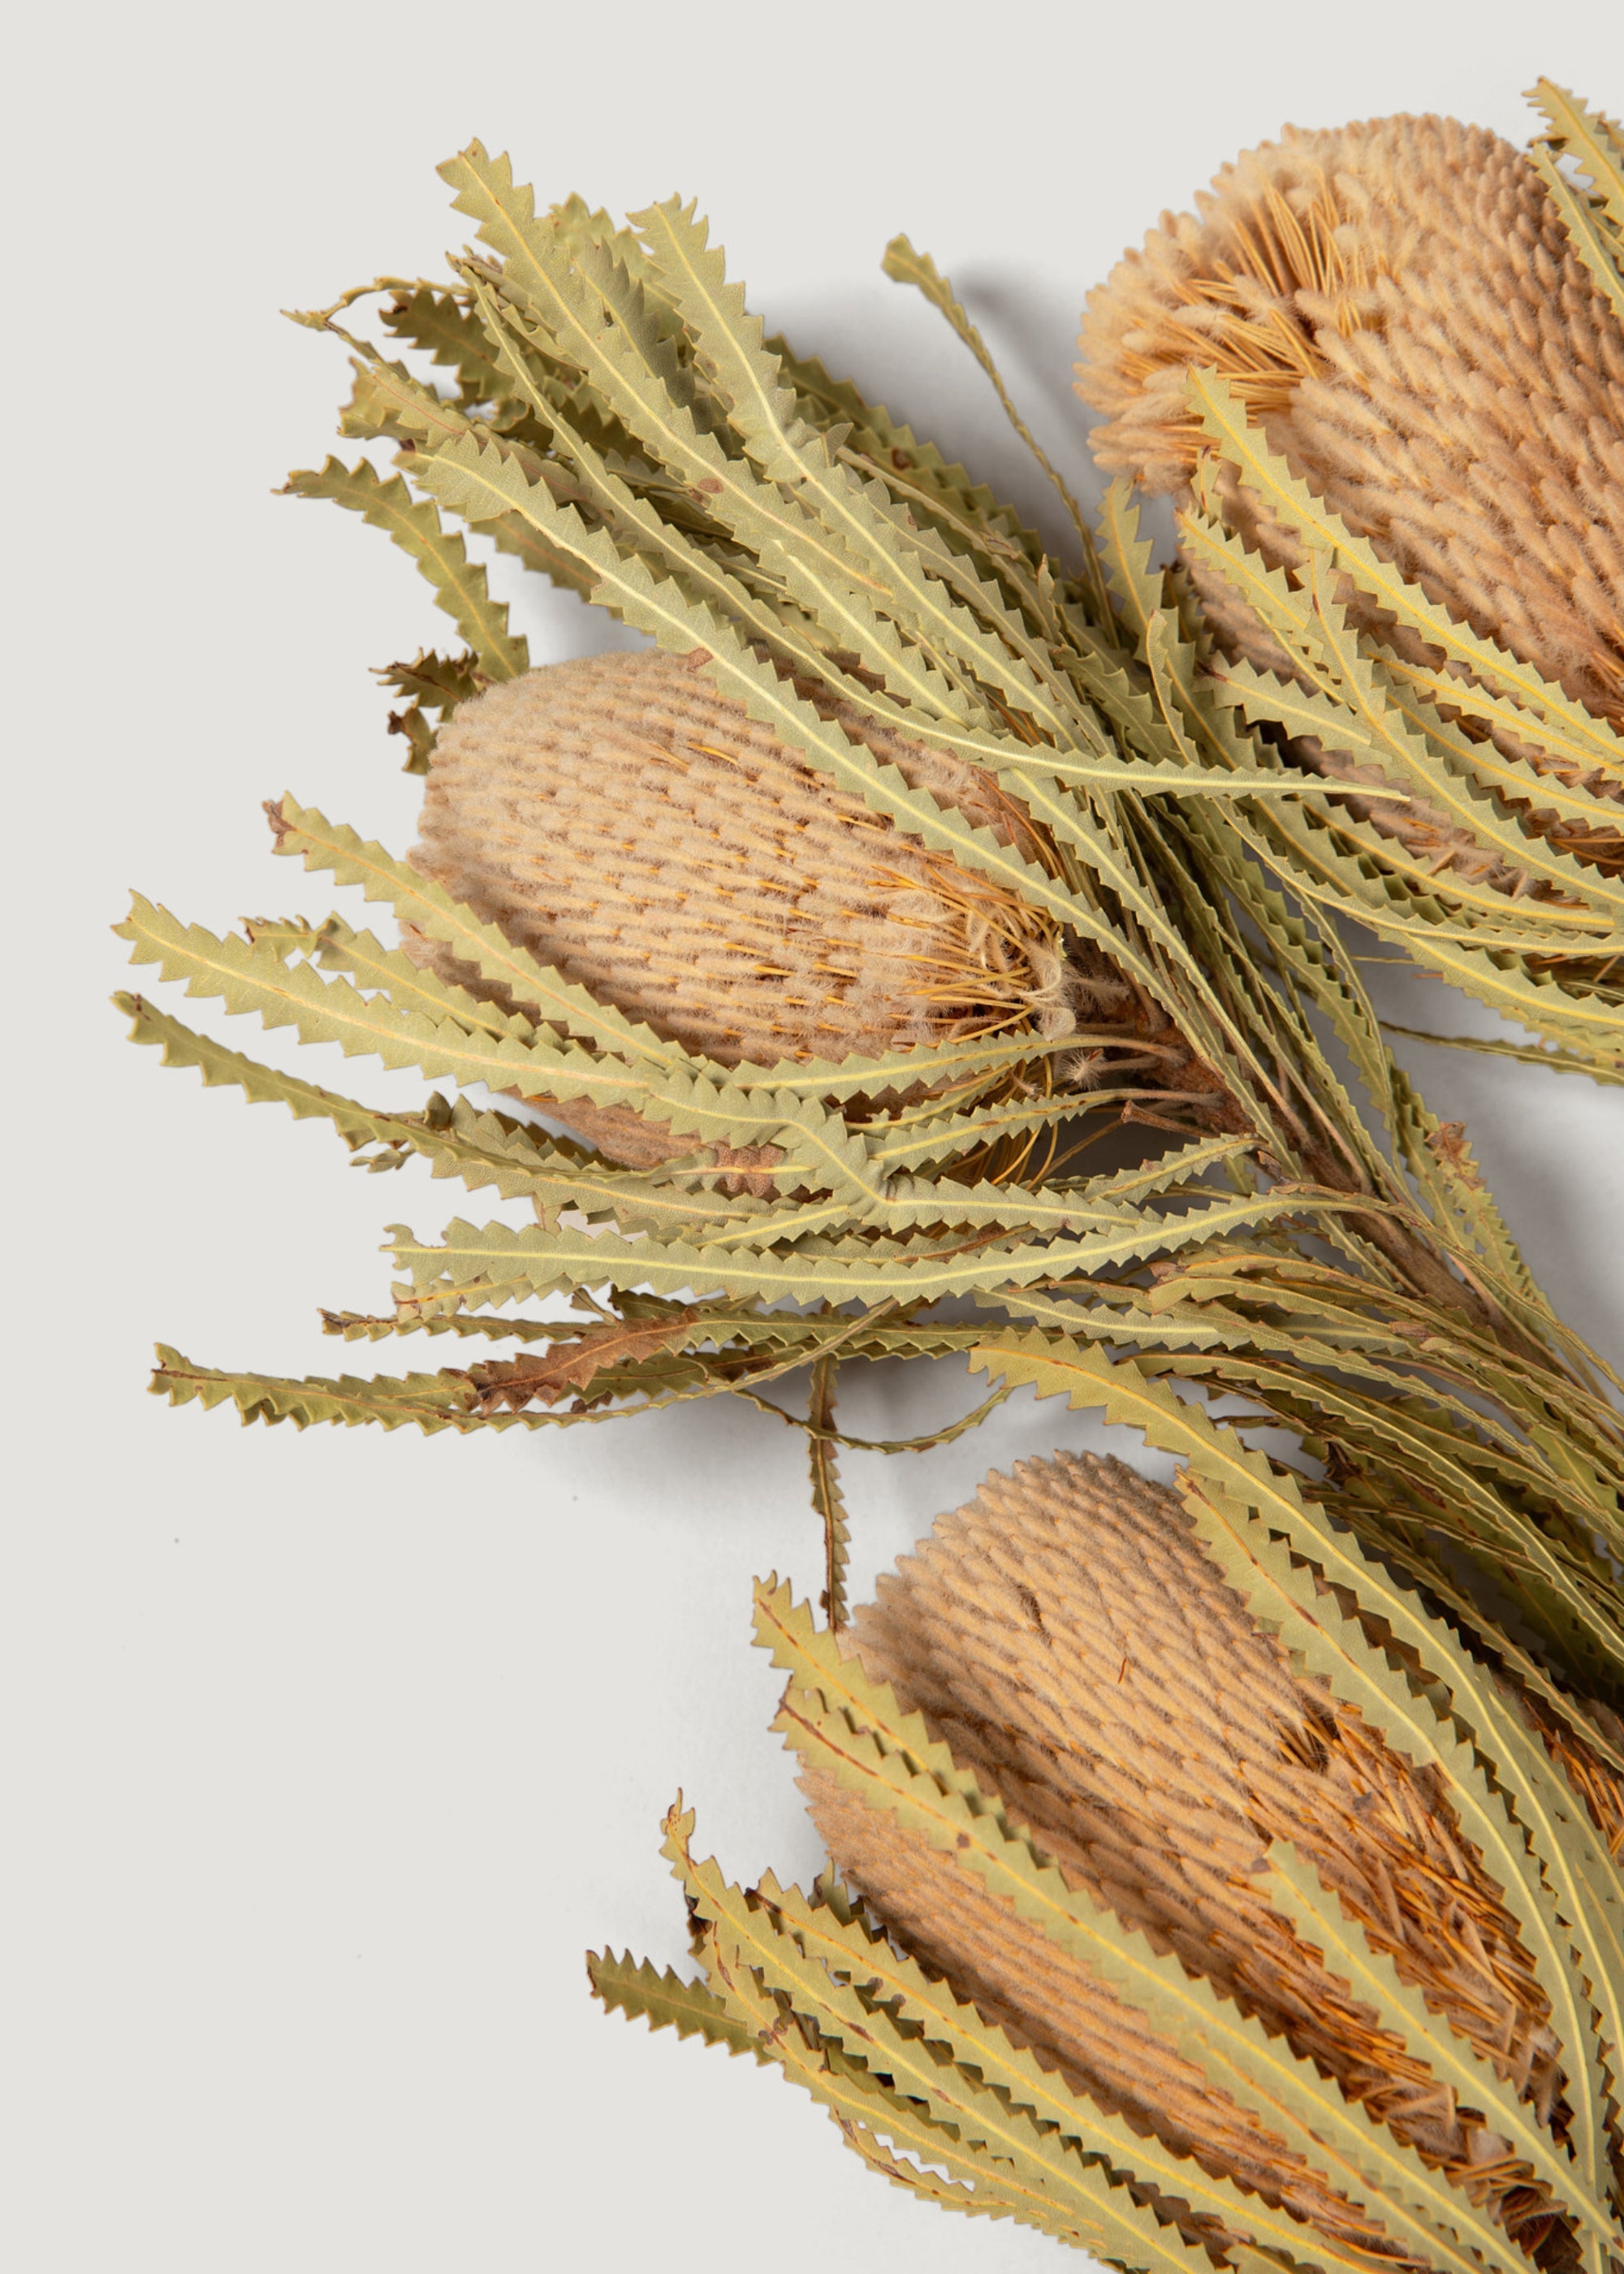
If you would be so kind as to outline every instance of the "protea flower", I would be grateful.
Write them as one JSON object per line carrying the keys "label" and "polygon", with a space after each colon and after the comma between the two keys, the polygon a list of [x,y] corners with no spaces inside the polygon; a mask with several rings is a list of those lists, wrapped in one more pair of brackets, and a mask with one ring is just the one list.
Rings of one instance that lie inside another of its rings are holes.
{"label": "protea flower", "polygon": [[[1320,132],[1292,129],[1222,169],[1194,215],[1169,215],[1088,298],[1078,390],[1107,418],[1092,436],[1099,463],[1187,506],[1199,495],[1272,567],[1298,578],[1306,560],[1303,538],[1251,489],[1204,458],[1207,439],[1187,396],[1191,370],[1206,367],[1227,381],[1269,444],[1342,523],[1455,620],[1530,666],[1608,728],[1624,723],[1624,330],[1530,158],[1492,133],[1446,117],[1396,116]],[[1523,716],[1521,734],[1493,726],[1495,744],[1603,804],[1531,812],[1529,829],[1605,870],[1624,868],[1624,809],[1613,823],[1605,801],[1624,797],[1624,747],[1601,738],[1592,767],[1542,743],[1538,719]],[[1422,805],[1403,815],[1372,808],[1370,819],[1430,864],[1522,894],[1535,878],[1454,815]],[[1222,646],[1269,671],[1300,676],[1297,660],[1198,546],[1185,546],[1186,563]],[[1356,624],[1410,663],[1439,660],[1424,631],[1355,581],[1339,591]],[[1322,771],[1354,777],[1353,757],[1327,735],[1297,745]]]}

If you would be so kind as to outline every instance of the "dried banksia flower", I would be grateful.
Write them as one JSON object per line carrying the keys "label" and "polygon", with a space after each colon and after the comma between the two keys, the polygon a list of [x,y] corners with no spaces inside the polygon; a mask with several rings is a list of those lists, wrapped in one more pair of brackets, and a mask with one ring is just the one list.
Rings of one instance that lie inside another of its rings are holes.
{"label": "dried banksia flower", "polygon": [[[993,1477],[890,1575],[844,1637],[818,1632],[771,1582],[757,1590],[757,1630],[791,1677],[779,1719],[835,1868],[809,1899],[771,1879],[741,1892],[691,1854],[692,1817],[673,1811],[666,1846],[689,1901],[703,1985],[605,1956],[588,1962],[605,2002],[777,2060],[825,2103],[868,2162],[939,2202],[1026,2218],[1124,2266],[1246,2263],[1428,2269],[1599,2266],[1620,2251],[1620,2172],[1603,2075],[1617,2074],[1620,1888],[1597,1809],[1578,1810],[1506,1673],[1472,1660],[1450,1630],[1364,1558],[1334,1560],[1335,1533],[1305,1500],[1261,1523],[1187,1472],[1181,1492],[1149,1484],[1116,1461],[1063,1455]],[[877,2148],[876,2135],[951,2178],[934,2184]]]}
{"label": "dried banksia flower", "polygon": [[[914,1046],[1027,1032],[1052,1043],[1087,1020],[1132,1037],[1162,1034],[1156,1082],[1216,1089],[1103,955],[996,882],[922,845],[830,781],[695,667],[705,661],[649,652],[605,654],[530,672],[465,703],[437,738],[414,864],[517,945],[655,1032],[726,1066],[883,1057]],[[821,708],[906,779],[1041,867],[1055,865],[1045,835],[983,771],[911,741],[843,704]],[[559,1111],[613,1158],[653,1163],[671,1147],[633,1114],[571,1103]],[[447,979],[479,990],[477,971],[410,929],[408,950]]]}
{"label": "dried banksia flower", "polygon": [[[1088,298],[1078,389],[1106,418],[1091,438],[1100,463],[1154,492],[1209,505],[1271,567],[1300,577],[1307,558],[1304,532],[1226,463],[1216,467],[1187,381],[1198,367],[1226,382],[1263,437],[1335,518],[1455,621],[1521,659],[1606,727],[1624,722],[1624,329],[1530,158],[1494,134],[1443,117],[1393,117],[1318,132],[1292,129],[1222,169],[1194,215],[1169,215]],[[1370,819],[1428,862],[1521,893],[1540,878],[1446,809],[1423,807],[1406,815],[1371,809]],[[1279,674],[1304,674],[1274,628],[1199,543],[1183,551],[1208,621],[1228,651]],[[1493,741],[1538,772],[1613,802],[1624,795],[1624,772],[1605,736],[1591,754],[1542,746],[1538,719],[1522,714],[1520,734],[1494,723]],[[1537,815],[1531,825],[1560,847],[1613,870],[1624,865],[1624,819],[1591,801]],[[1425,633],[1357,577],[1338,590],[1353,621],[1413,666],[1439,657]],[[1304,737],[1299,749],[1326,772],[1355,775],[1333,737]]]}
{"label": "dried banksia flower", "polygon": [[[989,1478],[856,1615],[851,1635],[869,1679],[887,1682],[986,1790],[994,1791],[1067,1877],[1277,2031],[1367,2108],[1521,2228],[1552,2229],[1551,2206],[1506,2171],[1507,2146],[1461,2116],[1451,2094],[1341,1985],[1269,1901],[1265,1877],[1271,1842],[1293,1840],[1371,1938],[1548,2124],[1562,2088],[1548,2007],[1527,1952],[1433,1774],[1415,1770],[1320,1683],[1294,1675],[1280,1645],[1260,1630],[1202,1553],[1179,1497],[1115,1461],[1062,1456]],[[1143,2028],[1079,1966],[1057,1963],[1039,1931],[921,1839],[908,1837],[824,1770],[804,1776],[817,1825],[841,1873],[914,1953],[1090,2096],[1344,2235],[1363,2223],[1320,2193],[1210,2088],[1198,2061]]]}
{"label": "dried banksia flower", "polygon": [[[466,704],[438,737],[414,862],[516,942],[635,1018],[724,1065],[885,1055],[898,1048],[1025,1027],[1050,1038],[1071,1031],[1076,990],[1054,922],[944,855],[930,852],[830,782],[684,660],[652,651],[603,655],[531,672]],[[853,722],[883,763],[1034,858],[1043,847],[1028,818],[985,774],[868,721]]]}
{"label": "dried banksia flower", "polygon": [[[1169,217],[1088,298],[1079,388],[1108,420],[1091,438],[1100,462],[1154,493],[1187,490],[1205,438],[1186,402],[1185,374],[1193,363],[1216,367],[1279,450],[1304,472],[1331,509],[1444,605],[1565,686],[1600,716],[1624,717],[1624,336],[1526,155],[1494,134],[1447,118],[1396,117],[1314,133],[1292,130],[1222,169],[1194,216]],[[1259,531],[1277,559],[1285,549],[1278,527]]]}

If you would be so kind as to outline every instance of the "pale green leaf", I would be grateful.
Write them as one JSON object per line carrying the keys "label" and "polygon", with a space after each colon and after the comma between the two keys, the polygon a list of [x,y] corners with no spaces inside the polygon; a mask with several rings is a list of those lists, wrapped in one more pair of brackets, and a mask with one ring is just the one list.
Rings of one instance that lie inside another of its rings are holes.
{"label": "pale green leaf", "polygon": [[437,604],[450,615],[489,678],[502,681],[529,669],[528,650],[523,636],[508,633],[507,605],[491,599],[483,567],[469,561],[461,537],[445,531],[432,502],[413,500],[404,481],[397,476],[383,481],[364,459],[350,468],[330,457],[320,472],[296,471],[289,477],[286,494],[330,500],[361,514],[367,522],[383,529],[414,561],[432,589]]}

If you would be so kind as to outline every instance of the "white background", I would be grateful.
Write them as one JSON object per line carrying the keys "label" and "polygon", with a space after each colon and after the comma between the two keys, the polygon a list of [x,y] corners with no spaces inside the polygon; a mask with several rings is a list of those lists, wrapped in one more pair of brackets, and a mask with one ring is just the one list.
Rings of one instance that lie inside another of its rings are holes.
{"label": "white background", "polygon": [[[0,2263],[17,2274],[432,2274],[652,2267],[1037,2269],[1056,2246],[918,2207],[864,2172],[805,2097],[756,2067],[606,2016],[587,1997],[581,1954],[606,1942],[681,1963],[682,1907],[658,1856],[658,1818],[680,1782],[731,1875],[810,1873],[819,1862],[770,1721],[776,1681],[747,1641],[749,1578],[774,1568],[817,1585],[800,1437],[724,1404],[603,1430],[457,1439],[239,1427],[229,1412],[173,1413],[143,1391],[151,1341],[270,1372],[366,1370],[368,1354],[320,1337],[315,1306],[384,1306],[389,1219],[433,1231],[465,1201],[458,1186],[354,1176],[331,1135],[128,1048],[106,996],[130,980],[109,930],[132,884],[197,921],[327,908],[326,885],[271,859],[259,801],[288,788],[403,851],[417,802],[368,669],[447,632],[406,562],[348,516],[270,495],[288,467],[320,463],[345,378],[341,350],[278,319],[381,270],[430,273],[465,232],[433,168],[476,132],[551,200],[573,190],[621,211],[678,190],[698,198],[762,312],[1041,511],[989,396],[936,318],[877,273],[885,239],[902,228],[952,273],[1042,434],[1081,476],[1086,461],[1069,369],[1078,306],[1127,243],[1281,123],[1442,108],[1523,137],[1521,91],[1543,70],[1616,109],[1624,101],[1620,11],[1559,5],[990,6],[440,6],[278,4],[260,9],[42,9],[8,51],[8,710],[19,721],[7,777],[11,1209],[4,1623]],[[1570,1080],[1419,1047],[1404,1053],[1435,1109],[1462,1118],[1534,1266],[1574,1324],[1624,1359],[1624,1097]],[[1087,1419],[1021,1398],[981,1435],[929,1457],[847,1461],[861,1586],[996,1461],[1109,1439]],[[952,1367],[853,1383],[846,1425],[895,1434],[974,1401]],[[537,661],[608,644],[610,621],[534,593],[517,603]],[[1410,1022],[1464,1028],[1477,1013],[1407,977],[1387,989]],[[375,1098],[422,1088],[322,1055],[306,1071]],[[402,1364],[439,1364],[443,1345],[402,1344]],[[229,1040],[278,1053],[244,1020]]]}

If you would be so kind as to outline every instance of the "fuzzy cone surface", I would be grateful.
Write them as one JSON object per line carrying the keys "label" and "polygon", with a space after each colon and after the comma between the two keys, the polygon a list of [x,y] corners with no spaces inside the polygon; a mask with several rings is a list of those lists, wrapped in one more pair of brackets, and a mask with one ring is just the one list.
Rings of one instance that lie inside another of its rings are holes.
{"label": "fuzzy cone surface", "polygon": [[[597,994],[723,1064],[870,1055],[1025,1023],[1049,1036],[1072,1028],[1056,929],[983,877],[923,848],[854,797],[832,789],[789,748],[683,661],[655,653],[601,657],[531,673],[463,705],[437,741],[414,863],[544,960],[566,967]],[[1035,844],[1026,817],[973,768],[876,729],[876,756],[1011,843]]]}

